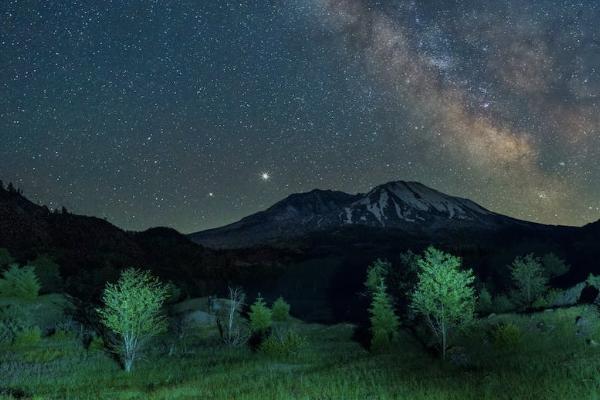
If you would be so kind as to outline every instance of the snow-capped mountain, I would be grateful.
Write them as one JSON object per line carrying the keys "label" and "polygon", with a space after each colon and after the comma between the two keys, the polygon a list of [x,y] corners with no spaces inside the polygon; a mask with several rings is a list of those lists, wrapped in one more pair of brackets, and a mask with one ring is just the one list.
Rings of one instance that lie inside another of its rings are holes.
{"label": "snow-capped mountain", "polygon": [[190,235],[190,239],[207,246],[221,248],[244,247],[297,237],[313,232],[350,226],[365,226],[381,228],[401,229],[411,232],[423,232],[434,233],[441,230],[468,228],[489,229],[508,224],[530,224],[494,213],[469,200],[444,194],[417,182],[395,181],[378,186],[365,194],[350,194],[338,191],[316,190],[307,193],[293,194],[264,211],[249,216],[235,223],[222,227],[196,233]]}

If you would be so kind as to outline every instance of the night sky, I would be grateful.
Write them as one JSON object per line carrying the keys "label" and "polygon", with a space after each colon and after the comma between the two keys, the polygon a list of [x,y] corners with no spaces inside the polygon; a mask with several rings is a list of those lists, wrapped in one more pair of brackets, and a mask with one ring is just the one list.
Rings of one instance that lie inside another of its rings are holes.
{"label": "night sky", "polygon": [[390,180],[416,180],[447,193],[467,197],[494,211],[537,222],[580,225],[600,218],[600,5],[599,1],[520,0],[481,1],[265,0],[229,2],[224,0],[134,1],[0,1],[0,180],[13,181],[34,201],[104,218],[128,230],[163,225],[189,232],[222,225],[264,208],[292,193],[317,188],[362,192]]}

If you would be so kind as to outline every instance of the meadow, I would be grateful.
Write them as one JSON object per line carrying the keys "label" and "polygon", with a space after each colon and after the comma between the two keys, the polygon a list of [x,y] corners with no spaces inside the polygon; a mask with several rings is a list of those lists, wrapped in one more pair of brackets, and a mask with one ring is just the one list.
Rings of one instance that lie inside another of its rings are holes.
{"label": "meadow", "polygon": [[446,361],[404,329],[390,352],[372,354],[355,340],[355,326],[348,324],[325,325],[305,323],[294,318],[288,326],[307,340],[297,354],[282,356],[269,355],[246,346],[230,348],[221,344],[216,326],[197,327],[182,337],[163,336],[153,339],[131,373],[124,372],[113,355],[96,340],[86,344],[79,332],[60,330],[47,337],[30,337],[2,347],[0,351],[0,398],[7,399],[205,399],[209,400],[254,399],[361,399],[478,399],[600,399],[600,346],[597,346],[599,327],[598,313],[595,306],[588,305],[529,314],[502,314],[481,318],[457,337]]}

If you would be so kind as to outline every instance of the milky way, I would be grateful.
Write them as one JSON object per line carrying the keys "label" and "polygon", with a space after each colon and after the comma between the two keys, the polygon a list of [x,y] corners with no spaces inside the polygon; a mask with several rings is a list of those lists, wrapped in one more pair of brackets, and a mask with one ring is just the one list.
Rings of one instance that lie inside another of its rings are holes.
{"label": "milky way", "polygon": [[595,2],[529,1],[439,1],[290,0],[255,2],[75,2],[68,4],[10,1],[0,5],[3,22],[0,32],[0,83],[4,93],[0,101],[0,179],[15,181],[33,200],[105,217],[126,228],[137,229],[166,224],[187,232],[220,225],[264,208],[291,193],[319,187],[356,192],[390,180],[416,180],[448,193],[470,198],[495,211],[538,222],[580,225],[600,218],[600,28],[596,27],[600,12]]}

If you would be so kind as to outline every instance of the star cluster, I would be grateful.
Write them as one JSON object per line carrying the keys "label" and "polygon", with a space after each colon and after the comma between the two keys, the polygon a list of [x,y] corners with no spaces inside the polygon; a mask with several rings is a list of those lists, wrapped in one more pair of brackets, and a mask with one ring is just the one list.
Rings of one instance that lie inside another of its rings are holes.
{"label": "star cluster", "polygon": [[81,213],[103,216],[126,229],[139,229],[163,224],[188,232],[224,224],[264,208],[291,193],[318,187],[356,192],[390,180],[418,180],[441,191],[470,198],[495,211],[538,222],[580,225],[600,218],[600,51],[599,6],[595,1],[518,0],[478,1],[268,0],[258,2],[124,1],[86,1],[60,2],[7,0],[0,4],[0,179],[15,182],[33,200]]}

